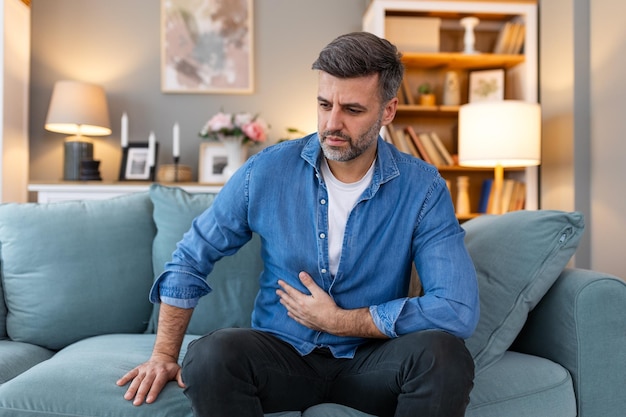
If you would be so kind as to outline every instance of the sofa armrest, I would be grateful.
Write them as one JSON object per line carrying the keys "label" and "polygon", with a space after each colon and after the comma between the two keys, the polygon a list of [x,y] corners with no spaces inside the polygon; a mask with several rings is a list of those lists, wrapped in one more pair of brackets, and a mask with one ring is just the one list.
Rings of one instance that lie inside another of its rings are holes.
{"label": "sofa armrest", "polygon": [[547,358],[564,366],[571,374],[575,390],[579,417],[614,416],[623,416],[626,409],[626,282],[611,275],[588,270],[568,268],[564,270],[557,281],[530,315],[524,328],[513,346],[514,350]]}

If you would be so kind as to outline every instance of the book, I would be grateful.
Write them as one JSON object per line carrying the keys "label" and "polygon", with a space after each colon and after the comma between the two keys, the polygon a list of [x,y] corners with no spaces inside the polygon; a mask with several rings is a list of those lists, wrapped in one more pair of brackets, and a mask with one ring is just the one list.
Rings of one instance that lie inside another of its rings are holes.
{"label": "book", "polygon": [[401,137],[405,142],[410,151],[411,155],[412,155],[420,159],[422,159],[422,157],[419,151],[412,140],[406,138],[404,131],[400,130],[397,133],[398,137]]}
{"label": "book", "polygon": [[504,54],[512,54],[515,44],[520,28],[520,24],[515,22],[511,24],[509,36],[506,39],[503,51]]}
{"label": "book", "polygon": [[518,31],[516,32],[516,36],[512,43],[510,53],[513,54],[520,54],[522,51],[524,43],[526,31],[524,23],[517,23],[518,27]]}
{"label": "book", "polygon": [[413,94],[412,94],[410,85],[406,76],[404,76],[402,81],[402,85],[403,93],[406,99],[406,104],[411,105],[415,105],[415,99]]}
{"label": "book", "polygon": [[513,197],[514,188],[516,181],[512,179],[505,178],[503,181],[502,191],[500,200],[501,204],[499,214],[503,214],[508,212],[510,208],[510,203]]}
{"label": "book", "polygon": [[455,164],[450,153],[445,146],[436,132],[431,132],[430,135],[431,140],[435,146],[435,147],[441,156],[444,162],[443,165],[451,166]]}
{"label": "book", "polygon": [[430,159],[435,166],[441,166],[445,164],[442,158],[431,139],[430,135],[427,133],[421,133],[418,135]]}
{"label": "book", "polygon": [[482,182],[477,211],[479,213],[488,213],[488,208],[490,196],[492,191],[493,179],[486,179]]}
{"label": "book", "polygon": [[505,49],[505,46],[507,39],[510,35],[511,28],[512,22],[506,22],[500,30],[493,49],[493,54],[502,54]]}
{"label": "book", "polygon": [[512,211],[523,210],[525,206],[526,188],[526,184],[522,182],[518,182],[518,186],[515,190],[515,194],[513,200],[513,207],[509,210]]}
{"label": "book", "polygon": [[416,133],[412,126],[407,126],[404,131],[408,134],[410,139],[412,140],[421,156],[424,161],[428,163],[433,164],[433,162],[428,154],[424,145]]}

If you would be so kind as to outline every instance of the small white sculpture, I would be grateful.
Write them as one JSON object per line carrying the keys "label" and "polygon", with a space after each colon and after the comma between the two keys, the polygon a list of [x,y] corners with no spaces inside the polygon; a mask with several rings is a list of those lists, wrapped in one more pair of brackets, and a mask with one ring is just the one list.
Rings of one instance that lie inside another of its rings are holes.
{"label": "small white sculpture", "polygon": [[478,52],[474,49],[475,41],[474,28],[479,24],[479,19],[475,17],[466,17],[460,20],[461,25],[465,28],[464,43],[464,53],[469,54],[474,54]]}

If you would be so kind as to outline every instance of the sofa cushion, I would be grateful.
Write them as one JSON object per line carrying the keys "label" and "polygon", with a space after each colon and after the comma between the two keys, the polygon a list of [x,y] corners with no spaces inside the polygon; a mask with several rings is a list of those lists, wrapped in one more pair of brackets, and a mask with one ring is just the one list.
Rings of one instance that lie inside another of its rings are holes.
{"label": "sofa cushion", "polygon": [[152,309],[147,297],[152,280],[151,247],[156,232],[152,217],[152,205],[147,192],[107,200],[77,201],[43,204],[30,203],[0,205],[0,237],[3,287],[7,308],[7,333],[12,340],[31,343],[57,351],[73,342],[90,336],[107,333],[144,332]]}
{"label": "sofa cushion", "polygon": [[576,417],[576,399],[570,374],[560,365],[543,358],[510,351],[474,379],[475,386],[470,395],[470,402],[466,411],[465,417],[492,417],[515,416],[550,417]]}
{"label": "sofa cushion", "polygon": [[466,245],[476,268],[479,287],[481,316],[475,332],[465,343],[476,361],[476,373],[480,372],[501,357],[511,345],[522,328],[529,313],[537,304],[556,280],[576,249],[584,228],[583,214],[546,210],[534,211],[517,211],[498,216],[490,215],[478,217],[463,224],[466,233]]}
{"label": "sofa cushion", "polygon": [[25,343],[8,340],[0,340],[0,385],[20,374],[33,366],[53,356],[54,352],[39,346]]}
{"label": "sofa cushion", "polygon": [[0,340],[7,338],[6,327],[6,318],[7,312],[6,305],[4,300],[4,296],[2,282],[2,248],[0,243]]}
{"label": "sofa cushion", "polygon": [[[252,239],[235,254],[224,258],[217,262],[207,280],[213,291],[201,299],[195,309],[187,331],[191,334],[205,334],[222,327],[249,327],[254,301],[259,288],[258,278],[263,266],[260,254],[260,238],[255,234]],[[165,263],[171,260],[172,253],[183,236],[189,229],[194,218],[207,209],[213,202],[215,194],[205,193],[190,194],[180,188],[162,186],[154,183],[149,191],[154,207],[154,221],[158,230],[153,245],[153,266],[156,278],[163,271]],[[158,320],[159,304],[154,309],[149,331],[155,331]]]}
{"label": "sofa cushion", "polygon": [[[0,386],[0,415],[4,415],[7,410],[12,417],[29,417],[88,416],[111,417],[127,416],[138,417],[172,416],[181,417],[193,417],[189,401],[175,382],[168,383],[155,403],[137,407],[122,397],[128,387],[118,387],[115,382],[126,372],[148,359],[151,353],[155,336],[151,334],[114,334],[92,337],[75,343],[58,352],[52,359],[41,363],[6,383]],[[188,343],[195,337],[187,335],[183,342],[180,358],[184,356]],[[298,417],[300,413],[274,413],[271,417]]]}

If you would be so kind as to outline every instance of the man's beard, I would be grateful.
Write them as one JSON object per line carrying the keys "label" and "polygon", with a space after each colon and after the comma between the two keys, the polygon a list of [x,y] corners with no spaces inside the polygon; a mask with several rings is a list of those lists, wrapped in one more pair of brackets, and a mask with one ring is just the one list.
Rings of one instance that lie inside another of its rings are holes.
{"label": "man's beard", "polygon": [[[351,136],[349,136],[340,131],[324,131],[319,138],[322,150],[326,158],[329,160],[344,162],[352,160],[356,158],[362,154],[376,142],[382,125],[380,116],[376,123],[371,126],[366,132],[359,136],[355,142]],[[326,145],[326,139],[329,136],[335,136],[347,141],[349,145],[347,149]]]}

